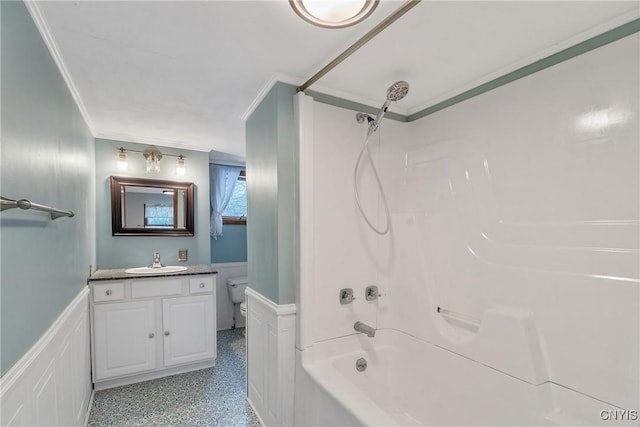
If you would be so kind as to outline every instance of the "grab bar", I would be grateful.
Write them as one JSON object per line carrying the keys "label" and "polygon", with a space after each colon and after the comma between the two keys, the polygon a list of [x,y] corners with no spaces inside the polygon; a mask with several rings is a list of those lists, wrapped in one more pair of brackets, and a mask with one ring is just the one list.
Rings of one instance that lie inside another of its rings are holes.
{"label": "grab bar", "polygon": [[444,316],[447,316],[461,321],[473,324],[479,327],[481,323],[481,320],[471,316],[443,308],[438,306],[436,311]]}
{"label": "grab bar", "polygon": [[26,199],[14,200],[10,199],[0,196],[0,212],[6,210],[15,208],[19,208],[25,210],[32,209],[45,212],[50,213],[51,219],[54,220],[61,217],[74,217],[74,211],[65,211],[47,206],[39,204],[33,203]]}

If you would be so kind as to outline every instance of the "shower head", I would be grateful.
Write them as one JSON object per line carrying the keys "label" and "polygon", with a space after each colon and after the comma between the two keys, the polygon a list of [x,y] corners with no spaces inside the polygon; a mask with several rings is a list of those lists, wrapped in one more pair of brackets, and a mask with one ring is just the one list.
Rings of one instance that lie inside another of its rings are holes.
{"label": "shower head", "polygon": [[362,113],[358,113],[356,116],[358,123],[363,123],[366,117],[369,123],[368,134],[369,135],[376,131],[383,117],[392,101],[398,101],[402,99],[407,95],[409,88],[408,82],[404,81],[397,81],[388,88],[387,93],[387,98],[377,114],[375,120],[366,114]]}
{"label": "shower head", "polygon": [[403,99],[407,95],[409,88],[409,84],[405,81],[397,81],[390,86],[387,90],[387,97],[375,120],[376,122],[376,128],[392,101],[394,102]]}
{"label": "shower head", "polygon": [[388,88],[387,93],[387,101],[399,101],[407,95],[409,88],[408,82],[404,81],[397,81]]}

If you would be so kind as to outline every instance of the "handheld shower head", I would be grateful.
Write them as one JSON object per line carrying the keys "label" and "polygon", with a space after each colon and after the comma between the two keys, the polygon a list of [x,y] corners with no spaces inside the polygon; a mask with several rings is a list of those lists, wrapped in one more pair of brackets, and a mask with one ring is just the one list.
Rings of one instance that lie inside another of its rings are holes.
{"label": "handheld shower head", "polygon": [[[387,98],[378,113],[375,119],[364,113],[356,113],[356,119],[358,123],[364,123],[366,118],[368,125],[367,135],[365,142],[356,162],[354,169],[353,177],[354,195],[357,206],[365,221],[369,225],[372,230],[378,234],[383,235],[389,231],[391,224],[390,214],[384,191],[381,184],[374,162],[368,149],[371,135],[378,129],[379,125],[391,102],[401,100],[407,95],[409,88],[409,84],[405,81],[397,81],[388,88],[387,93]],[[365,153],[367,154],[380,194],[386,217],[386,225],[384,229],[377,228],[369,219],[362,207],[359,198],[357,180],[359,167],[362,157]]]}
{"label": "handheld shower head", "polygon": [[409,88],[409,84],[405,81],[397,81],[388,88],[387,93],[387,98],[378,113],[374,121],[370,121],[369,132],[372,133],[376,131],[383,117],[392,101],[398,101],[402,99],[407,95]]}
{"label": "handheld shower head", "polygon": [[408,82],[404,81],[397,81],[388,88],[387,93],[387,101],[399,101],[407,95],[409,88]]}

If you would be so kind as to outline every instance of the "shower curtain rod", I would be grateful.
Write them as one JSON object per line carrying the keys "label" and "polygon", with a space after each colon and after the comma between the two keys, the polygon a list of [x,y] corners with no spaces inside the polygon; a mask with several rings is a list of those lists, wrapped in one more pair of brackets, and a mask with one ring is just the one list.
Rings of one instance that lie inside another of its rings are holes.
{"label": "shower curtain rod", "polygon": [[418,4],[422,0],[409,0],[394,12],[377,25],[361,38],[348,48],[341,54],[324,67],[307,81],[297,88],[297,93],[305,90],[339,64],[394,22],[403,15]]}

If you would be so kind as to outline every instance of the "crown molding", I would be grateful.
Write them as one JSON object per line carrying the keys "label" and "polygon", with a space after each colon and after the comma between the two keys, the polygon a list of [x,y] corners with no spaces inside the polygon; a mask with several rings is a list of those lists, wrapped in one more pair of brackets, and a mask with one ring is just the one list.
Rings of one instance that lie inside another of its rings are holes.
{"label": "crown molding", "polygon": [[[380,93],[380,96],[376,99],[361,97],[345,91],[335,90],[321,85],[313,84],[308,90],[321,93],[327,95],[360,104],[363,104],[370,107],[377,112],[384,103],[386,99],[386,96],[384,92]],[[397,102],[393,102],[389,106],[388,111],[404,116],[409,115],[408,110],[399,106]],[[392,81],[388,84],[391,85]]]}
{"label": "crown molding", "polygon": [[53,59],[61,74],[91,134],[95,137],[96,133],[92,122],[83,102],[79,92],[76,87],[61,54],[54,37],[50,30],[43,12],[38,2],[31,0],[25,0],[24,3]]}
{"label": "crown molding", "polygon": [[626,13],[604,23],[591,28],[581,33],[575,35],[548,48],[539,51],[520,60],[510,64],[473,81],[463,85],[436,97],[431,99],[417,107],[408,110],[407,115],[412,116],[420,115],[423,111],[427,110],[436,105],[447,101],[459,95],[474,89],[501,77],[508,75],[515,71],[528,66],[563,51],[629,23],[640,17],[640,11],[636,10]]}
{"label": "crown molding", "polygon": [[241,156],[229,154],[227,153],[214,150],[209,151],[209,163],[246,167],[246,158]]}
{"label": "crown molding", "polygon": [[245,123],[247,120],[266,96],[276,83],[280,82],[297,86],[301,85],[303,82],[301,79],[284,74],[276,73],[271,76],[266,83],[265,83],[247,109],[240,117]]}
{"label": "crown molding", "polygon": [[[360,104],[369,107],[368,111],[377,112],[384,101],[382,98],[375,100],[358,96],[348,92],[336,90],[320,85],[314,84],[307,91],[319,93],[329,96],[332,100],[328,102],[332,105],[345,107],[349,104]],[[251,115],[273,87],[279,82],[298,86],[305,82],[301,79],[278,73],[271,76],[258,93],[246,111],[242,114],[241,119],[245,122]],[[389,111],[403,117],[408,115],[408,111],[395,105],[390,105]]]}
{"label": "crown molding", "polygon": [[141,144],[146,144],[178,150],[188,150],[208,153],[211,149],[210,147],[205,147],[193,144],[189,144],[182,141],[176,140],[155,138],[124,133],[120,133],[98,132],[93,138]]}

